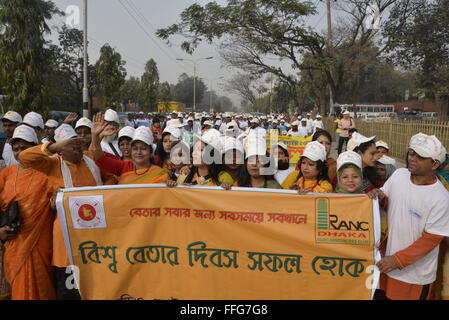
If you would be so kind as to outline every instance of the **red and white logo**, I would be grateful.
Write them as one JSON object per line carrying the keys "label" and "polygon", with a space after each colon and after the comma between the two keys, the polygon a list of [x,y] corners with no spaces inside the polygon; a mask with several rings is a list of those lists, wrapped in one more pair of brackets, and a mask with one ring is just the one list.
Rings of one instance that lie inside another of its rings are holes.
{"label": "red and white logo", "polygon": [[107,227],[106,222],[104,209],[103,196],[83,196],[79,197],[69,197],[69,206],[71,214],[73,226],[74,229],[90,229],[105,228]]}

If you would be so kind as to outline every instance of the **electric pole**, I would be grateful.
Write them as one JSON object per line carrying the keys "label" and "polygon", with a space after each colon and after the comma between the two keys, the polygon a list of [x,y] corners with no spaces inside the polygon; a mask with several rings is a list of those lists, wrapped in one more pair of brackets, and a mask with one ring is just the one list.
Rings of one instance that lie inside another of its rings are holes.
{"label": "electric pole", "polygon": [[84,20],[83,36],[84,46],[84,64],[83,68],[84,73],[83,96],[83,117],[89,117],[91,112],[90,113],[89,106],[89,102],[88,79],[88,58],[87,35],[87,0],[84,0],[84,8],[83,12]]}
{"label": "electric pole", "polygon": [[[327,2],[327,19],[328,27],[327,48],[329,57],[333,56],[332,55],[332,41],[333,37],[332,32],[332,21],[331,4],[331,0],[326,0]],[[329,90],[330,102],[329,100],[330,106],[330,114],[332,115],[334,112],[333,104],[334,104],[333,100],[333,96],[332,89],[330,83],[329,84]],[[332,68],[328,71],[332,74]]]}

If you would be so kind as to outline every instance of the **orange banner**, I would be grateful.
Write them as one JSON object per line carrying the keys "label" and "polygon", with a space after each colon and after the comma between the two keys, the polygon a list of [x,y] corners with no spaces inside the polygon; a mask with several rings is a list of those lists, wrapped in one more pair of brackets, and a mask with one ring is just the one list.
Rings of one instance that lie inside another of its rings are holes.
{"label": "orange banner", "polygon": [[378,276],[373,270],[377,255],[375,246],[380,234],[379,213],[377,203],[362,195],[349,196],[332,194],[298,195],[291,191],[239,188],[228,191],[216,188],[190,187],[165,188],[158,185],[68,189],[58,194],[57,207],[71,261],[79,270],[78,283],[83,299],[227,299],[259,300],[272,299],[370,299]]}

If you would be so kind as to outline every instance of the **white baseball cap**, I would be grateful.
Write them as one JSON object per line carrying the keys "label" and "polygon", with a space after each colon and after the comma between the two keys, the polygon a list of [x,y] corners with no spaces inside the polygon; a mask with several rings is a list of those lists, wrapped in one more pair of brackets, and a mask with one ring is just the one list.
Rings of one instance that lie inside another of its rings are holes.
{"label": "white baseball cap", "polygon": [[170,133],[174,140],[175,139],[180,139],[182,134],[180,129],[176,127],[170,126],[169,126],[164,129],[163,133]]}
{"label": "white baseball cap", "polygon": [[419,133],[411,138],[409,148],[415,151],[419,155],[424,158],[431,158],[438,161],[441,159],[442,149],[443,146],[436,136],[432,135],[432,137],[422,133]]}
{"label": "white baseball cap", "polygon": [[111,109],[108,109],[105,113],[105,118],[104,116],[105,121],[112,122],[116,122],[114,123],[120,124],[119,118],[117,112]]}
{"label": "white baseball cap", "polygon": [[361,134],[357,132],[355,132],[352,134],[352,138],[348,141],[347,145],[347,149],[350,151],[353,151],[362,144],[367,142],[372,141],[376,139],[376,136],[368,137],[366,137]]}
{"label": "white baseball cap", "polygon": [[206,126],[207,125],[212,127],[213,126],[215,125],[209,120],[205,120],[207,121],[204,121],[203,126]]}
{"label": "white baseball cap", "polygon": [[128,126],[126,126],[119,131],[118,135],[118,139],[122,138],[123,137],[127,137],[133,139],[134,137],[135,132],[135,128]]}
{"label": "white baseball cap", "polygon": [[297,120],[293,122],[292,125],[293,126],[299,126],[301,122]]}
{"label": "white baseball cap", "polygon": [[8,111],[3,115],[2,120],[4,119],[9,120],[9,121],[18,123],[22,122],[22,116],[18,113],[14,111]]}
{"label": "white baseball cap", "polygon": [[220,137],[221,135],[219,131],[215,129],[209,129],[203,134],[199,136],[199,139],[205,143],[212,146],[221,153],[223,149],[222,141],[221,141]]}
{"label": "white baseball cap", "polygon": [[89,119],[85,117],[84,117],[80,119],[76,122],[75,129],[76,129],[83,126],[87,127],[91,129],[93,125],[92,121]]}
{"label": "white baseball cap", "polygon": [[16,127],[14,131],[13,136],[11,139],[10,144],[13,144],[14,140],[19,139],[21,139],[31,143],[39,144],[38,139],[36,133],[34,129],[26,125],[21,125]]}
{"label": "white baseball cap", "polygon": [[217,120],[215,123],[215,125],[220,126],[221,126],[222,122],[221,120]]}
{"label": "white baseball cap", "polygon": [[54,138],[56,142],[59,142],[67,140],[78,136],[73,127],[67,124],[62,124],[62,125],[58,127],[55,131],[55,135]]}
{"label": "white baseball cap", "polygon": [[230,150],[237,150],[241,152],[243,155],[244,151],[243,144],[238,140],[234,138],[230,137],[229,137],[225,140],[224,144],[224,148],[223,152],[225,153],[229,151]]}
{"label": "white baseball cap", "polygon": [[57,128],[59,125],[60,124],[56,121],[52,119],[48,120],[45,124],[45,127],[52,128]]}
{"label": "white baseball cap", "polygon": [[313,161],[319,161],[317,160],[325,161],[327,157],[326,149],[323,145],[316,141],[314,141],[307,144],[304,150],[303,156]]}
{"label": "white baseball cap", "polygon": [[33,112],[29,112],[31,113],[26,114],[23,120],[23,123],[25,123],[33,127],[38,127],[42,129],[44,129],[44,122],[42,117],[40,114]]}
{"label": "white baseball cap", "polygon": [[136,129],[135,130],[132,142],[139,141],[140,141],[148,145],[148,146],[152,146],[153,144],[153,136],[149,129],[147,127],[143,127],[143,126]]}
{"label": "white baseball cap", "polygon": [[346,111],[342,114],[345,115],[350,115],[350,112],[348,111]]}
{"label": "white baseball cap", "polygon": [[362,169],[362,160],[361,156],[357,153],[352,151],[347,151],[342,153],[338,156],[337,163],[337,172],[341,167],[346,164],[353,164],[357,166],[358,168]]}
{"label": "white baseball cap", "polygon": [[260,123],[259,120],[260,119],[254,118],[250,120],[250,123],[255,123],[259,124]]}
{"label": "white baseball cap", "polygon": [[271,152],[272,154],[275,147],[280,147],[285,150],[288,151],[288,147],[283,143],[281,142],[279,142],[275,144],[271,147]]}
{"label": "white baseball cap", "polygon": [[395,159],[385,155],[383,156],[378,160],[376,161],[382,164],[387,165],[389,164],[395,166],[396,168],[396,161]]}
{"label": "white baseball cap", "polygon": [[317,113],[316,118],[322,118],[320,114],[318,114]]}
{"label": "white baseball cap", "polygon": [[447,151],[445,147],[442,144],[442,149],[438,158],[438,159],[441,164],[445,163],[447,155]]}
{"label": "white baseball cap", "polygon": [[390,149],[387,143],[381,140],[380,140],[376,142],[376,147],[382,147],[388,150],[390,150]]}
{"label": "white baseball cap", "polygon": [[184,126],[179,119],[172,119],[168,121],[167,122],[167,127],[175,127],[180,128],[184,127]]}

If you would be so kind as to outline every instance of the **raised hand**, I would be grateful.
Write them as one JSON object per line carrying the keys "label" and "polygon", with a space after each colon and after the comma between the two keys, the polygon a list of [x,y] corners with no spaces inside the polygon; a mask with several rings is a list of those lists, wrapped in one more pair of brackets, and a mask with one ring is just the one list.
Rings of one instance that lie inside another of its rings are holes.
{"label": "raised hand", "polygon": [[96,136],[98,137],[101,135],[108,125],[108,124],[104,119],[104,114],[100,113],[98,113],[94,115],[93,120],[93,125],[91,131],[92,136]]}
{"label": "raised hand", "polygon": [[75,138],[68,139],[63,141],[51,144],[50,144],[48,148],[50,152],[54,153],[58,153],[60,154],[65,152],[82,151],[85,144],[85,142],[84,138],[75,137]]}
{"label": "raised hand", "polygon": [[66,118],[64,121],[65,124],[70,124],[77,120],[78,116],[78,114],[76,113],[70,113]]}

